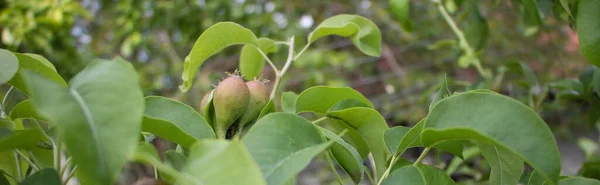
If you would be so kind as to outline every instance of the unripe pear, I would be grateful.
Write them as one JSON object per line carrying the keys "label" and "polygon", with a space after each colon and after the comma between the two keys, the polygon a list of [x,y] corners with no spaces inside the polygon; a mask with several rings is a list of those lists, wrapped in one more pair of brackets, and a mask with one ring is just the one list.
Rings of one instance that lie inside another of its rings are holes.
{"label": "unripe pear", "polygon": [[246,124],[251,122],[257,118],[264,107],[265,107],[269,100],[269,93],[265,85],[259,81],[256,80],[247,82],[246,83],[250,93],[250,99],[247,106],[246,110],[243,114],[238,120],[239,128],[240,129]]}
{"label": "unripe pear", "polygon": [[250,97],[250,93],[248,88],[242,77],[235,74],[225,79],[219,83],[219,85],[215,88],[213,96],[213,103],[215,110],[215,130],[218,138],[225,138],[227,130],[245,111],[246,107],[247,108]]}

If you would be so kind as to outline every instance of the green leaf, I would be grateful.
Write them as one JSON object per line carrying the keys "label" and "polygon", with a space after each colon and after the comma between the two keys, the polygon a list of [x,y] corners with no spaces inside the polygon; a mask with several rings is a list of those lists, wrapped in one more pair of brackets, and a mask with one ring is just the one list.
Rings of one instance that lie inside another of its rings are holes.
{"label": "green leaf", "polygon": [[395,170],[389,174],[389,176],[383,180],[382,185],[396,185],[400,184],[421,185],[433,185],[431,184],[440,185],[454,185],[455,183],[451,178],[442,171],[434,167],[425,165],[417,165],[419,166],[408,165]]}
{"label": "green leaf", "polygon": [[30,97],[31,97],[31,93],[26,84],[23,78],[23,74],[25,70],[38,74],[55,83],[63,87],[67,87],[67,83],[64,80],[56,71],[53,65],[46,60],[42,57],[38,55],[28,54],[14,53],[17,58],[18,58],[19,62],[19,69],[16,74],[8,83],[12,85]]}
{"label": "green leaf", "polygon": [[273,100],[269,100],[269,101],[261,111],[258,118],[260,119],[261,118],[271,113],[276,112],[275,104],[274,104]]}
{"label": "green leaf", "polygon": [[289,91],[291,92],[286,92],[282,93],[281,106],[283,112],[291,113],[295,113],[296,111],[296,103],[298,96],[298,95],[293,92]]}
{"label": "green leaf", "polygon": [[477,51],[482,50],[485,46],[489,37],[489,29],[486,18],[481,15],[478,6],[478,1],[471,1],[468,6],[470,5],[469,12],[464,30],[467,42]]}
{"label": "green leaf", "polygon": [[322,134],[328,139],[335,142],[330,146],[330,151],[333,157],[347,174],[351,177],[355,184],[359,184],[362,180],[364,172],[364,168],[363,161],[360,155],[357,150],[333,132],[323,128],[320,128]]}
{"label": "green leaf", "polygon": [[350,37],[354,45],[362,52],[371,56],[381,56],[381,34],[379,29],[376,24],[364,17],[357,15],[340,14],[326,19],[311,32],[308,37],[308,42],[311,43],[320,38],[331,35],[336,35],[344,37]]}
{"label": "green leaf", "polygon": [[184,69],[182,75],[183,84],[179,87],[181,91],[186,92],[191,88],[192,82],[196,72],[200,66],[204,63],[206,59],[219,52],[223,49],[229,46],[239,44],[248,44],[258,46],[258,42],[256,37],[252,31],[232,22],[221,22],[213,25],[203,32],[195,43],[190,53],[184,62]]}
{"label": "green leaf", "polygon": [[0,152],[9,151],[15,149],[27,149],[35,147],[40,142],[46,139],[46,138],[42,130],[33,128],[31,129],[19,130],[13,131],[15,132],[8,131],[4,129],[0,129],[0,131],[7,131],[6,136],[1,136],[5,134],[0,134]]}
{"label": "green leaf", "polygon": [[198,140],[203,139],[216,138],[214,131],[206,121],[192,108],[180,102],[166,98],[157,96],[150,96],[145,98],[145,116],[142,125],[142,131],[152,133],[159,137],[169,140],[186,147],[190,146]]}
{"label": "green leaf", "polygon": [[4,49],[0,49],[0,84],[3,84],[9,81],[17,72],[19,68],[19,63],[17,58],[13,53],[9,51]]}
{"label": "green leaf", "polygon": [[[395,154],[398,152],[401,154],[408,148],[417,147],[423,147],[422,143],[421,143],[419,135],[414,136],[410,144],[406,145],[402,145],[401,151],[399,150],[399,146],[408,132],[415,133],[422,131],[423,122],[418,122],[422,125],[415,125],[416,129],[411,132],[411,128],[402,126],[397,126],[386,130],[384,135],[385,139],[386,147],[390,153]],[[446,141],[433,146],[435,148],[441,149],[449,152],[460,158],[463,158],[463,146],[461,141]],[[408,141],[412,139],[407,138]]]}
{"label": "green leaf", "polygon": [[544,121],[535,112],[525,105],[513,99],[496,93],[483,91],[474,91],[454,95],[440,101],[432,110],[428,116],[421,138],[422,143],[426,146],[431,146],[447,140],[476,140],[490,143],[507,150],[522,159],[556,185],[560,171],[560,158],[554,136]]}
{"label": "green leaf", "polygon": [[578,6],[577,17],[577,28],[579,41],[582,52],[589,62],[599,67],[600,67],[600,32],[597,30],[600,30],[600,22],[597,17],[600,17],[600,1],[594,0],[579,0]]}
{"label": "green leaf", "polygon": [[[17,161],[15,157],[15,153],[12,151],[8,151],[4,152],[0,152],[0,174],[3,171],[6,176],[9,176],[8,181],[13,183],[10,184],[15,184],[17,183],[13,181],[18,177],[18,170],[16,166]],[[21,174],[26,174],[26,173],[28,169],[29,165],[25,160],[21,159],[20,161],[21,167]]]}
{"label": "green leaf", "polygon": [[573,16],[570,9],[569,4],[569,0],[560,0],[560,3],[561,5],[564,9],[569,15],[572,19],[573,17]]}
{"label": "green leaf", "polygon": [[251,128],[242,140],[254,160],[259,165],[264,176],[269,185],[279,185],[284,183],[293,177],[308,165],[312,158],[330,146],[333,142],[324,142],[320,132],[311,122],[299,116],[288,113],[272,113],[258,120],[255,125]]}
{"label": "green leaf", "polygon": [[[208,102],[205,108],[204,114],[204,118],[211,128],[214,128],[214,122],[216,119],[215,111],[213,102],[214,90],[212,90],[209,95],[208,98]],[[214,129],[213,130],[214,132]]]}
{"label": "green leaf", "polygon": [[374,108],[371,102],[359,92],[351,88],[347,87],[338,87],[320,86],[316,86],[307,89],[300,94],[297,98],[296,105],[296,113],[306,112],[309,111],[324,114],[334,105],[340,101],[347,99],[354,99],[364,103],[369,106],[367,107]]}
{"label": "green leaf", "polygon": [[510,70],[508,71],[513,71],[523,76],[526,81],[527,87],[528,88],[530,88],[535,85],[539,83],[538,82],[537,78],[529,66],[523,62],[519,60],[510,60],[505,66]]}
{"label": "green leaf", "polygon": [[[258,165],[252,159],[245,146],[237,140],[230,141],[222,140],[202,140],[190,147],[190,152],[188,161],[182,172],[185,178],[179,178],[175,184],[191,184],[214,185],[236,185],[241,184],[266,185],[265,181]],[[191,183],[184,180],[191,180]]]}
{"label": "green leaf", "polygon": [[595,156],[595,157],[584,162],[583,165],[578,172],[580,176],[589,178],[600,179],[600,158],[597,156]]}
{"label": "green leaf", "polygon": [[0,184],[5,185],[11,185],[10,181],[9,181],[2,170],[0,170]]}
{"label": "green leaf", "polygon": [[265,63],[265,59],[259,51],[259,49],[265,54],[277,52],[277,46],[275,41],[267,38],[258,38],[258,48],[253,45],[247,45],[243,46],[241,51],[239,67],[242,75],[244,75],[245,79],[249,80],[253,80],[254,78],[259,76],[264,67]]}
{"label": "green leaf", "polygon": [[[165,164],[170,167],[178,171],[181,171],[185,165],[187,158],[182,154],[176,151],[172,150],[169,150],[165,152]],[[160,173],[161,177],[171,184],[173,184],[177,178],[165,173]]]}
{"label": "green leaf", "polygon": [[67,151],[72,158],[74,163],[78,165],[77,175],[82,184],[105,184],[113,181],[120,172],[128,157],[135,149],[141,124],[144,106],[144,102],[139,83],[139,78],[133,67],[127,62],[119,60],[93,62],[73,78],[68,89],[34,73],[27,73],[26,80],[31,93],[34,104],[40,114],[47,118],[51,122],[56,124],[66,146]]}
{"label": "green leaf", "polygon": [[377,176],[380,177],[386,169],[386,161],[389,155],[389,153],[386,147],[384,139],[384,133],[388,128],[387,123],[380,113],[371,108],[359,107],[355,107],[338,111],[332,111],[327,113],[327,117],[336,119],[343,126],[350,130],[355,130],[366,143],[373,156],[376,168]]}
{"label": "green leaf", "polygon": [[500,147],[485,143],[481,142],[477,142],[478,147],[479,147],[482,154],[485,158],[491,168],[490,180],[490,185],[511,185],[518,184],[524,167],[523,160],[514,155],[509,151]]}
{"label": "green leaf", "polygon": [[30,99],[23,101],[14,106],[10,114],[10,118],[14,120],[18,119],[29,118],[46,121],[45,117],[44,119],[40,114],[38,114],[33,106],[33,101]]}
{"label": "green leaf", "polygon": [[160,160],[158,153],[155,147],[151,144],[143,142],[140,142],[135,151],[130,158],[133,161],[151,165],[161,172],[162,174],[166,174],[170,177],[174,178],[178,178],[181,174],[176,170],[170,166],[162,163]]}
{"label": "green leaf", "polygon": [[410,14],[409,9],[410,11],[410,5],[409,0],[389,0],[391,11],[399,22],[403,29],[407,32],[412,32],[413,28],[413,23],[410,18],[409,16]]}
{"label": "green leaf", "polygon": [[55,169],[51,168],[45,168],[29,176],[18,185],[61,185],[61,180],[58,173]]}
{"label": "green leaf", "polygon": [[582,177],[569,177],[559,181],[559,185],[600,185],[600,181],[595,179],[591,179]]}
{"label": "green leaf", "polygon": [[429,106],[429,110],[431,113],[432,108],[442,99],[450,96],[451,94],[451,93],[448,87],[446,74],[445,76],[444,74],[443,80],[441,82],[440,87],[436,95],[432,101]]}

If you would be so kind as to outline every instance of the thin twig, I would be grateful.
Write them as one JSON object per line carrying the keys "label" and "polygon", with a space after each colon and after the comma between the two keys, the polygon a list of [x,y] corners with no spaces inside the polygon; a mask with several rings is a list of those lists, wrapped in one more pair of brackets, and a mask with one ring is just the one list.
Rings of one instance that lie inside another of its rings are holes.
{"label": "thin twig", "polygon": [[3,98],[2,103],[0,106],[0,113],[2,118],[6,118],[5,108],[6,102],[10,94],[14,88],[15,87],[11,86]]}
{"label": "thin twig", "polygon": [[22,180],[22,175],[23,177],[22,170],[20,160],[18,155],[15,151],[14,153],[14,157],[16,162],[17,174],[17,180],[20,181]]}
{"label": "thin twig", "polygon": [[59,175],[61,177],[63,177],[65,172],[66,172],[66,170],[68,167],[72,159],[70,156],[69,158],[66,159],[68,160],[66,160],[64,168],[61,169]]}
{"label": "thin twig", "polygon": [[259,52],[271,67],[275,74],[278,75],[279,73],[278,69],[277,68],[274,64],[262,50],[258,49],[257,49]]}
{"label": "thin twig", "polygon": [[288,42],[289,42],[289,44],[288,57],[284,66],[280,72],[278,74],[277,72],[275,83],[274,82],[273,88],[270,95],[270,99],[274,99],[282,77],[287,71],[291,65],[292,62],[294,57],[293,58],[294,50],[294,37],[292,36]]}
{"label": "thin twig", "polygon": [[389,174],[393,166],[397,161],[399,157],[395,154],[396,155],[393,155],[391,160],[390,161],[390,165],[389,163],[388,167],[384,173],[378,181],[377,185],[380,185],[382,183],[383,179],[385,179]]}
{"label": "thin twig", "polygon": [[69,180],[73,177],[78,167],[79,166],[74,166],[71,170],[71,171],[66,179],[65,178],[64,184],[68,184]]}
{"label": "thin twig", "polygon": [[432,148],[428,147],[424,149],[424,150],[419,157],[413,164],[413,166],[416,166],[420,164],[423,159],[424,159],[427,154],[431,149]]}
{"label": "thin twig", "polygon": [[19,155],[19,156],[23,158],[23,160],[24,160],[29,163],[29,164],[35,171],[39,171],[39,167],[30,160],[26,155],[19,151],[20,150],[15,149],[14,152]]}
{"label": "thin twig", "polygon": [[340,184],[341,185],[343,185],[344,184],[342,178],[341,180],[341,176],[339,175],[335,166],[334,163],[333,163],[329,152],[325,151],[327,152],[324,152],[326,158],[330,167],[331,167],[331,169],[337,178]]}
{"label": "thin twig", "polygon": [[56,144],[55,142],[54,151],[54,166],[56,170],[60,170],[61,168],[61,149],[62,145],[61,138],[60,134],[58,134]]}
{"label": "thin twig", "polygon": [[[293,60],[295,61],[296,60],[307,50],[310,45],[310,43],[307,43],[302,49],[294,58]],[[293,44],[292,42],[291,44]]]}

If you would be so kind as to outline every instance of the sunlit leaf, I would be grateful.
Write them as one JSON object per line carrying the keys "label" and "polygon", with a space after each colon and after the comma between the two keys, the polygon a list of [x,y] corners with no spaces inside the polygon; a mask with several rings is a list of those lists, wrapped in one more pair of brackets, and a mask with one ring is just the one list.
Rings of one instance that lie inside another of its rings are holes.
{"label": "sunlit leaf", "polygon": [[409,9],[410,11],[410,5],[409,0],[391,0],[389,1],[391,10],[393,14],[400,23],[403,29],[407,32],[412,32],[413,28],[413,23],[410,18],[409,16],[410,14]]}
{"label": "sunlit leaf", "polygon": [[249,80],[253,80],[254,78],[259,76],[261,71],[262,71],[265,64],[265,60],[259,51],[259,48],[265,55],[269,53],[273,53],[277,51],[276,42],[270,39],[266,38],[258,38],[258,48],[253,45],[247,45],[243,46],[241,52],[239,62],[240,60],[239,66],[241,73],[245,79]]}
{"label": "sunlit leaf", "polygon": [[4,49],[0,49],[0,84],[3,84],[9,81],[9,80],[13,78],[19,68],[19,63],[17,58],[13,53],[9,51]]}
{"label": "sunlit leaf", "polygon": [[331,35],[336,35],[344,37],[350,37],[353,43],[359,50],[368,55],[373,56],[381,56],[381,34],[379,28],[370,20],[362,16],[356,15],[341,14],[326,19],[317,26],[308,36],[308,42],[311,43],[320,38]]}
{"label": "sunlit leaf", "polygon": [[359,92],[351,88],[347,87],[338,87],[320,86],[316,86],[307,89],[301,93],[299,95],[296,102],[296,113],[307,112],[315,112],[324,114],[334,105],[340,101],[347,99],[354,99],[362,102],[372,108],[373,106],[371,102]]}
{"label": "sunlit leaf", "polygon": [[22,77],[25,70],[38,74],[42,76],[51,81],[66,88],[67,84],[64,80],[56,71],[53,65],[46,60],[42,57],[38,55],[28,54],[14,53],[17,58],[18,58],[19,62],[19,69],[16,74],[8,83],[20,90],[27,95],[31,97],[30,93],[31,93]]}

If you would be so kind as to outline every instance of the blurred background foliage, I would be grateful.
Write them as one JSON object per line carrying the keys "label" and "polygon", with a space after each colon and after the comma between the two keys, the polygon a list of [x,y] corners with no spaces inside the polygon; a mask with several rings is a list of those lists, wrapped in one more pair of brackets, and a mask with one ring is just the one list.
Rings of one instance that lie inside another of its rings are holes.
{"label": "blurred background foliage", "polygon": [[[258,36],[283,41],[295,34],[297,49],[305,44],[307,35],[320,21],[337,14],[360,14],[374,21],[380,28],[383,38],[383,52],[380,58],[366,56],[353,47],[350,40],[339,37],[330,37],[317,41],[296,63],[284,80],[282,89],[298,93],[311,86],[320,85],[349,86],[358,90],[368,97],[391,125],[412,125],[426,116],[429,103],[437,90],[441,78],[446,74],[450,79],[451,90],[460,91],[481,88],[491,89],[519,100],[539,112],[561,140],[572,142],[579,138],[597,138],[598,118],[600,114],[600,100],[597,87],[592,86],[596,73],[600,79],[599,69],[590,65],[581,54],[573,19],[563,8],[558,0],[512,1],[498,0],[483,1],[473,0],[443,0],[443,5],[465,35],[468,42],[474,49],[483,69],[492,75],[486,78],[473,67],[468,67],[461,57],[464,53],[459,46],[455,35],[431,1],[411,0],[408,15],[397,3],[403,0],[339,0],[333,1],[311,0],[293,1],[246,0],[1,0],[0,5],[0,47],[14,51],[40,54],[52,61],[64,79],[69,79],[95,58],[122,57],[132,62],[140,74],[146,95],[161,95],[180,100],[197,107],[201,98],[226,72],[237,69],[240,47],[233,47],[212,58],[199,70],[194,87],[185,95],[176,88],[180,83],[183,60],[203,30],[220,21],[236,22],[253,31]],[[276,64],[282,65],[286,55],[285,51],[270,55]],[[587,139],[579,146],[596,146],[591,153],[597,154],[597,139]],[[268,79],[274,79],[272,71],[267,66],[261,74]],[[567,174],[578,173],[578,166],[566,170]],[[573,0],[568,0],[574,14]]]}

